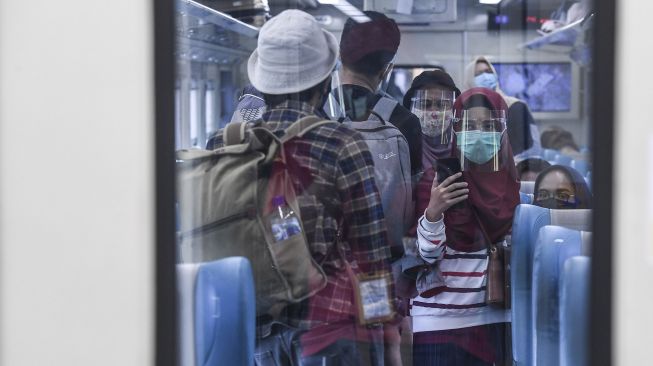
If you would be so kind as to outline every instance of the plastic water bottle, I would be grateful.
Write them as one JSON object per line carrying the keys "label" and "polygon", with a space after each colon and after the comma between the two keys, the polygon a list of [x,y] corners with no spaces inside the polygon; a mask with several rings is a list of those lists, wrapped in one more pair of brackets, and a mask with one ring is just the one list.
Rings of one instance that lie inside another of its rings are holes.
{"label": "plastic water bottle", "polygon": [[300,233],[301,233],[301,227],[298,218],[293,211],[287,204],[284,196],[275,196],[272,201],[272,205],[276,211],[272,213],[270,221],[272,233],[276,242],[282,241]]}

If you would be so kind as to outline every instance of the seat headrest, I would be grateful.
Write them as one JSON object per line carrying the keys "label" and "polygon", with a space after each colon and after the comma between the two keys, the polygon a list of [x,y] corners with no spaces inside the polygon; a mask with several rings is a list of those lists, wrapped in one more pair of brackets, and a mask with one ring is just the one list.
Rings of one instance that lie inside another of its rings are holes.
{"label": "seat headrest", "polygon": [[591,254],[592,232],[586,231],[581,231],[581,255],[586,256],[591,256]]}
{"label": "seat headrest", "polygon": [[575,230],[586,231],[591,231],[591,217],[592,209],[576,209],[572,210],[564,209],[551,209],[550,211],[551,225],[561,226]]}
{"label": "seat headrest", "polygon": [[522,181],[520,184],[520,192],[527,194],[533,194],[535,182],[533,181]]}

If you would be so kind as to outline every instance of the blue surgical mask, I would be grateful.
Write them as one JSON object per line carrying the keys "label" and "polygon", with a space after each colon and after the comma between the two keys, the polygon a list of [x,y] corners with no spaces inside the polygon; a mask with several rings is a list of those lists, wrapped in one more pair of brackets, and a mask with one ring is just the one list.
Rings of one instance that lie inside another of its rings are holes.
{"label": "blue surgical mask", "polygon": [[489,161],[492,157],[496,155],[499,149],[501,138],[501,132],[465,131],[467,132],[456,132],[457,144],[458,150],[464,153],[465,158],[477,164],[483,164]]}
{"label": "blue surgical mask", "polygon": [[498,79],[495,73],[483,73],[478,75],[474,78],[475,85],[478,87],[482,87],[490,89],[495,90],[498,84]]}

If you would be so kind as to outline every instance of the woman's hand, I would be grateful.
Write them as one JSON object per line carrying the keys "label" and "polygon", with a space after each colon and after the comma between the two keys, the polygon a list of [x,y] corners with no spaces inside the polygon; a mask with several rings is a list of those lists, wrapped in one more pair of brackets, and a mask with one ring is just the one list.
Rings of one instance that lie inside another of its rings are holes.
{"label": "woman's hand", "polygon": [[438,184],[437,173],[434,179],[431,189],[430,201],[426,210],[426,219],[431,222],[438,221],[446,210],[457,203],[461,202],[468,198],[469,189],[467,189],[468,183],[464,182],[452,183],[457,179],[463,175],[460,172],[447,178],[440,184]]}

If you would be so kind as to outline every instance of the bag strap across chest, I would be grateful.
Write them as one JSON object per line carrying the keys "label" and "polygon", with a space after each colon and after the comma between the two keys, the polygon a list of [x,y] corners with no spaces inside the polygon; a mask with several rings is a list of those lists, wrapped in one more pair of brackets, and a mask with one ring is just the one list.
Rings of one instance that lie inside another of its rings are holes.
{"label": "bag strap across chest", "polygon": [[[313,129],[323,125],[330,124],[335,122],[328,120],[323,120],[319,117],[313,115],[309,115],[298,120],[293,123],[285,130],[285,134],[281,137],[280,142],[284,143],[296,137],[302,137],[308,132]],[[246,140],[247,134],[247,123],[241,122],[233,122],[228,124],[225,128],[223,136],[225,146],[240,144]],[[269,131],[265,127],[253,127]]]}

